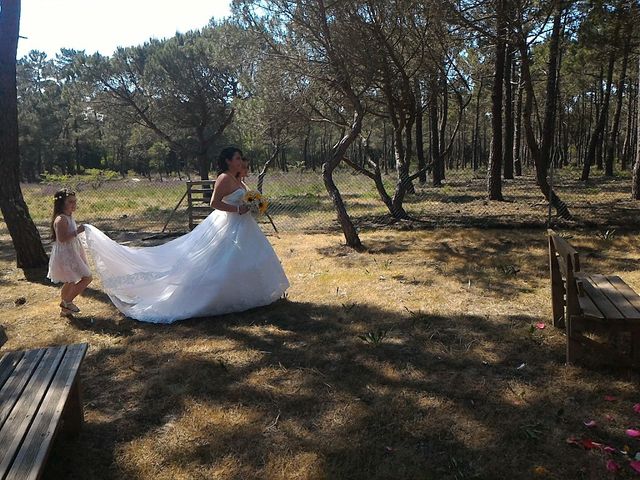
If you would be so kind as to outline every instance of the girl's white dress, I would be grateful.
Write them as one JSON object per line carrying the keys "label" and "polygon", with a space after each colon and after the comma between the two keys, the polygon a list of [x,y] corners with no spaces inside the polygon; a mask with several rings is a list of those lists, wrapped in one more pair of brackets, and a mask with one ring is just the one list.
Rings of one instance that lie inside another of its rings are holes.
{"label": "girl's white dress", "polygon": [[[242,215],[215,210],[201,224],[185,235],[159,246],[136,248],[119,245],[93,226],[85,225],[88,249],[95,262],[95,269],[102,282],[103,288],[118,309],[125,315],[141,321],[157,323],[171,323],[177,320],[237,312],[269,304],[280,298],[290,285],[276,254],[255,220],[250,214]],[[240,188],[223,199],[227,204],[240,205],[246,190]]]}
{"label": "girl's white dress", "polygon": [[[55,283],[77,283],[84,277],[92,276],[89,268],[87,258],[83,247],[78,237],[74,235],[71,240],[64,242],[57,240],[54,241],[49,261],[49,268],[47,277]],[[72,216],[61,214],[60,216],[66,218],[69,233],[75,232],[78,229],[76,223]],[[56,224],[56,238],[60,238],[58,230],[60,223]]]}

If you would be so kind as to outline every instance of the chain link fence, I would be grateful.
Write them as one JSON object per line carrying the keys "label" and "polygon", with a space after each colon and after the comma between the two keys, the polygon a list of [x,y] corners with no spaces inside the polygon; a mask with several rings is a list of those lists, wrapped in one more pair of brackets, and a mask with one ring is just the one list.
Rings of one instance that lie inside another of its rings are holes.
{"label": "chain link fence", "polygon": [[[62,187],[69,187],[77,192],[78,202],[77,221],[93,224],[106,231],[180,234],[188,230],[187,199],[180,202],[186,191],[186,178],[147,178],[131,176],[118,178],[95,175],[62,178],[37,184],[24,184],[22,188],[32,216],[40,228],[46,229],[50,219],[53,192]],[[485,171],[449,170],[443,187],[435,187],[415,181],[415,193],[407,196],[405,202],[406,211],[425,225],[446,226],[512,227],[517,226],[545,227],[548,220],[548,205],[536,184],[533,171],[513,180],[505,180],[503,186],[504,202],[487,201]],[[636,228],[640,226],[639,203],[630,199],[631,183],[630,173],[624,171],[611,179],[594,170],[593,179],[587,183],[579,181],[579,171],[574,168],[562,168],[553,173],[554,190],[568,206],[575,219],[570,225],[594,228]],[[334,207],[325,189],[320,171],[291,171],[287,172],[271,171],[266,176],[263,190],[270,202],[270,214],[280,232],[328,231],[338,229]],[[354,222],[362,228],[377,227],[392,222],[385,206],[379,198],[373,181],[345,166],[335,173],[335,179]],[[388,191],[392,195],[396,176],[392,171],[383,177]],[[246,182],[253,188],[257,183],[257,174],[252,174]],[[266,232],[273,229],[267,221],[263,226]]]}

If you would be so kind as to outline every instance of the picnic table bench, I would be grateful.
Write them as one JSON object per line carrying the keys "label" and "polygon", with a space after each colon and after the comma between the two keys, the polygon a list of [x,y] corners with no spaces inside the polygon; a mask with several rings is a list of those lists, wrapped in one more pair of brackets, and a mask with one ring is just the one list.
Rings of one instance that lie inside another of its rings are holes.
{"label": "picnic table bench", "polygon": [[[616,363],[632,366],[640,366],[640,296],[617,275],[587,274],[581,270],[579,254],[568,242],[553,231],[548,230],[553,320],[554,327],[566,328],[567,343],[566,354],[567,363],[571,364],[586,353],[586,349],[598,350]],[[609,341],[598,342],[586,334],[599,334],[614,340],[628,337],[628,349],[613,347]]]}
{"label": "picnic table bench", "polygon": [[87,350],[87,343],[6,353],[0,359],[0,479],[5,480],[28,479],[38,479],[42,473],[55,436],[61,428],[68,434],[77,434],[83,422],[83,409],[80,394],[80,386],[78,372]]}

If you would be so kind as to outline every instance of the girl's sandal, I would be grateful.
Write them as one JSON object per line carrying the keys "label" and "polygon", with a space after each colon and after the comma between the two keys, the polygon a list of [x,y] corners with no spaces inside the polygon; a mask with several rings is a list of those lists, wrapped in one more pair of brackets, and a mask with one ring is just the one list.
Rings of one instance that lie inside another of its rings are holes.
{"label": "girl's sandal", "polygon": [[60,317],[67,318],[73,318],[73,316],[74,312],[68,308],[62,307],[61,306]]}
{"label": "girl's sandal", "polygon": [[67,302],[63,300],[62,300],[60,304],[60,308],[68,310],[72,312],[72,313],[76,313],[80,312],[80,309],[75,305],[71,302]]}

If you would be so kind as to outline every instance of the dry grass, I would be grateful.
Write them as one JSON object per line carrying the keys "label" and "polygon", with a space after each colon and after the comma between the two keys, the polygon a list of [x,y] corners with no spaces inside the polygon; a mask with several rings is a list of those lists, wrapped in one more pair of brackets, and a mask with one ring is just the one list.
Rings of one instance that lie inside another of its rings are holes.
{"label": "dry grass", "polygon": [[[564,367],[564,333],[551,327],[532,331],[532,324],[550,319],[546,242],[543,232],[458,229],[440,229],[429,231],[379,231],[362,234],[369,251],[360,254],[339,246],[338,235],[286,235],[271,239],[292,282],[287,301],[238,315],[185,321],[171,326],[146,325],[121,317],[96,284],[79,303],[84,312],[71,322],[57,317],[58,288],[46,283],[30,282],[15,268],[7,235],[0,237],[0,313],[9,339],[1,351],[81,341],[91,344],[82,372],[87,424],[78,440],[57,444],[49,464],[47,478],[234,479],[327,479],[606,478],[605,457],[567,445],[566,437],[586,435],[620,448],[631,441],[624,438],[624,429],[640,422],[630,408],[638,400],[638,374],[601,368]],[[585,268],[619,275],[640,291],[640,241],[634,235],[619,235],[608,242],[576,233],[572,241],[585,254]],[[599,428],[587,431],[582,421],[597,419]],[[369,332],[378,344],[358,338]],[[14,306],[17,297],[26,297],[26,305]],[[604,395],[616,395],[617,402],[604,402]]]}

